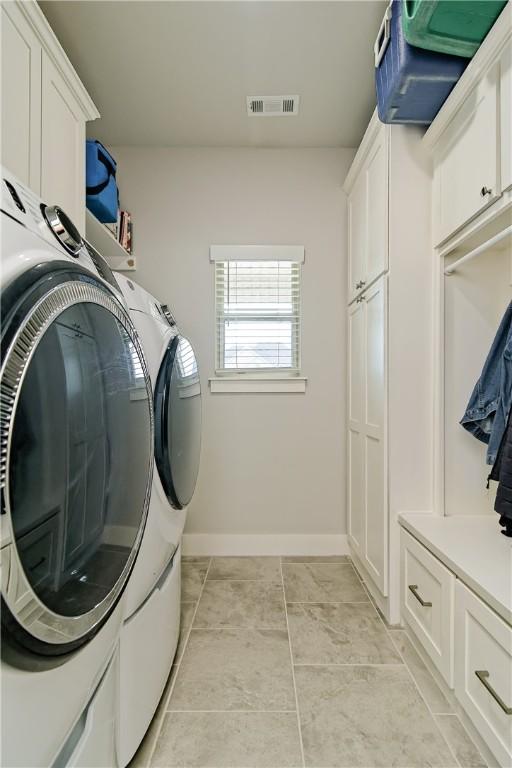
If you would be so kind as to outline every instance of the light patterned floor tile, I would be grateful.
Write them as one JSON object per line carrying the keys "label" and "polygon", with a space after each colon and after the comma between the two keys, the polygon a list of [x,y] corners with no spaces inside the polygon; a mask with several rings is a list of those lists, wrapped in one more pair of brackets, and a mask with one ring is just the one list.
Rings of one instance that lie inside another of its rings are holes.
{"label": "light patterned floor tile", "polygon": [[453,709],[423,661],[407,636],[406,631],[401,631],[395,631],[390,635],[397,649],[403,657],[431,711],[437,714],[453,713]]}
{"label": "light patterned floor tile", "polygon": [[282,566],[286,600],[288,602],[369,602],[368,597],[353,568],[350,564],[331,564],[304,563],[300,564],[286,564]]}
{"label": "light patterned floor tile", "polygon": [[309,667],[295,667],[302,736],[306,765],[312,768],[327,766],[331,768],[417,768],[454,766],[455,762],[432,716],[425,705],[404,666],[383,667],[339,666]]}
{"label": "light patterned floor tile", "polygon": [[208,562],[186,562],[181,564],[181,578],[182,600],[188,602],[197,601],[200,595],[203,584],[205,580],[208,569]]}
{"label": "light patterned floor tile", "polygon": [[286,711],[295,709],[295,701],[287,631],[238,629],[212,630],[192,629],[181,663],[169,706],[170,710],[259,710],[266,711],[273,710]]}
{"label": "light patterned floor tile", "polygon": [[438,725],[459,764],[463,768],[486,768],[487,764],[460,721],[456,715],[436,715],[435,718]]}
{"label": "light patterned floor tile", "polygon": [[152,768],[176,768],[186,766],[190,768],[258,768],[297,768],[302,765],[300,742],[296,713],[228,712],[168,712],[151,763]]}
{"label": "light patterned floor tile", "polygon": [[213,557],[208,577],[209,580],[251,580],[277,582],[281,580],[280,563],[280,557]]}
{"label": "light patterned floor tile", "polygon": [[198,608],[194,623],[194,628],[220,628],[225,627],[271,629],[286,629],[286,620],[282,584],[275,584],[268,582],[242,581],[207,581],[204,588]]}
{"label": "light patterned floor tile", "polygon": [[401,664],[402,660],[392,643],[374,607],[369,603],[295,603],[287,605],[288,619],[294,664]]}

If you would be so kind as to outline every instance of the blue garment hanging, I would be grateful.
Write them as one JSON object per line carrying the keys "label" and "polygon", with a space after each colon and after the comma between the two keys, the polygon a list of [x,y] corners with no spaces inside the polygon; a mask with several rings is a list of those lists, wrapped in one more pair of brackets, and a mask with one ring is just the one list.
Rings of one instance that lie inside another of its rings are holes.
{"label": "blue garment hanging", "polygon": [[510,302],[501,322],[480,376],[474,388],[464,415],[460,424],[478,439],[488,445],[486,464],[494,464],[507,424],[509,414],[512,404],[512,302]]}

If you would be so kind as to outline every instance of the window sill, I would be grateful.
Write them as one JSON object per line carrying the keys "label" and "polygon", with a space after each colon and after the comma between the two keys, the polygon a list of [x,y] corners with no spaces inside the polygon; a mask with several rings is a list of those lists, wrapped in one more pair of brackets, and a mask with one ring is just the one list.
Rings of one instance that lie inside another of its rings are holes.
{"label": "window sill", "polygon": [[307,377],[291,376],[285,377],[236,375],[238,376],[222,376],[209,378],[210,390],[212,394],[221,393],[304,393],[306,390]]}

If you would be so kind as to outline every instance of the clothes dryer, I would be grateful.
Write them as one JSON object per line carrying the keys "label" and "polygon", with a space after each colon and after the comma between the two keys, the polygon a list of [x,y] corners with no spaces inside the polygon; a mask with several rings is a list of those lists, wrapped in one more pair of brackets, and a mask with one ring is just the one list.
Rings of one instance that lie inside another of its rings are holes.
{"label": "clothes dryer", "polygon": [[70,757],[110,761],[111,757],[87,751],[84,741],[94,713],[112,697],[112,681],[117,680],[116,653],[126,590],[141,543],[149,504],[153,465],[153,406],[150,380],[139,339],[123,303],[108,279],[108,270],[98,270],[78,231],[60,208],[46,205],[6,171],[1,170],[1,342],[0,487],[2,507],[0,534],[2,653],[1,660],[2,732],[2,765],[67,765]]}
{"label": "clothes dryer", "polygon": [[198,365],[190,342],[181,335],[168,308],[132,280],[116,273],[116,277],[129,309],[144,350],[154,390],[155,442],[155,467],[148,520],[139,555],[127,593],[126,618],[122,628],[120,646],[120,682],[119,753],[120,765],[125,766],[134,754],[152,719],[168,677],[178,642],[180,607],[180,543],[188,505],[194,492],[199,466],[201,438],[201,392]]}

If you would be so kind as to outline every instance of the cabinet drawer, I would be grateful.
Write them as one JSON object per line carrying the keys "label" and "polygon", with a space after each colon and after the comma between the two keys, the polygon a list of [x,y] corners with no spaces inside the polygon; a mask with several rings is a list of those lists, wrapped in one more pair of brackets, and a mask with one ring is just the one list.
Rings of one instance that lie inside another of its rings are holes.
{"label": "cabinet drawer", "polygon": [[455,576],[410,535],[403,531],[401,533],[402,593],[402,615],[450,687],[453,687],[453,635],[454,613],[454,594]]}
{"label": "cabinet drawer", "polygon": [[502,767],[512,765],[512,629],[467,588],[462,582],[457,581],[456,590],[455,647],[455,691],[457,698]]}

